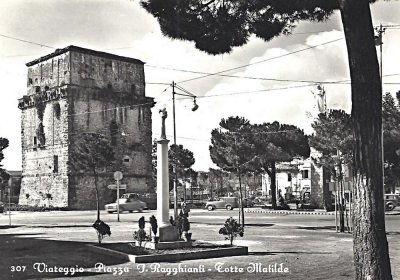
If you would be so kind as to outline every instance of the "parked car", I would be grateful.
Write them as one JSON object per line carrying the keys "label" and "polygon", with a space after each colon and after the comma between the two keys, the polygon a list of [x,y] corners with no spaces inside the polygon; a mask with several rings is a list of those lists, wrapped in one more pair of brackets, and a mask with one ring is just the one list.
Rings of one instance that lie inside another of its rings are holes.
{"label": "parked car", "polygon": [[384,196],[385,210],[387,211],[391,211],[396,208],[395,207],[399,205],[400,199],[400,195],[396,194],[385,194]]}
{"label": "parked car", "polygon": [[157,209],[157,194],[155,193],[126,193],[122,195],[121,198],[131,198],[138,199],[146,203],[147,205],[147,207],[143,209],[150,209],[154,210]]}
{"label": "parked car", "polygon": [[243,202],[243,207],[253,207],[254,205],[254,204],[253,200],[246,198],[244,198],[242,202]]}
{"label": "parked car", "polygon": [[[127,211],[131,212],[136,211],[141,212],[142,210],[147,208],[147,204],[139,199],[137,196],[125,196],[126,194],[119,199],[119,212]],[[117,201],[113,203],[105,205],[105,210],[109,213],[117,212]]]}
{"label": "parked car", "polygon": [[238,199],[235,197],[220,197],[219,199],[207,202],[205,208],[209,210],[210,211],[217,209],[222,209],[231,210],[238,207]]}

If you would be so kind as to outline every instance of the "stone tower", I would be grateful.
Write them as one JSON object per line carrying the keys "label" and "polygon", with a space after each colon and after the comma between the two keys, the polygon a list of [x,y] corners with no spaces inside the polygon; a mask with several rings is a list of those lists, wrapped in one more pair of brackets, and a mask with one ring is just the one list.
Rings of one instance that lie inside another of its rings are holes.
{"label": "stone tower", "polygon": [[152,148],[151,129],[151,110],[153,99],[145,96],[144,63],[139,60],[73,46],[62,49],[58,49],[53,53],[28,63],[27,95],[20,99],[18,105],[22,112],[21,125],[22,149],[22,178],[19,205],[66,207],[70,209],[92,209],[96,207],[94,180],[93,174],[83,171],[72,171],[70,164],[72,150],[71,145],[82,133],[89,132],[100,133],[110,140],[116,157],[115,165],[103,170],[99,176],[100,206],[115,200],[116,194],[114,190],[110,190],[106,187],[113,182],[113,171],[120,170],[125,175],[121,183],[127,185],[127,192],[138,192],[143,193],[153,191],[151,153]]}

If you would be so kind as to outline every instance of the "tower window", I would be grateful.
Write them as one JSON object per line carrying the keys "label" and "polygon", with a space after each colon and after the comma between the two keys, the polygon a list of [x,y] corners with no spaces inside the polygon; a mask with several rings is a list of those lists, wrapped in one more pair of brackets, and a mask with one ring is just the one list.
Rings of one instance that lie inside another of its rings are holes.
{"label": "tower window", "polygon": [[290,173],[286,174],[288,175],[288,180],[289,182],[292,181],[292,174]]}
{"label": "tower window", "polygon": [[59,168],[58,155],[54,155],[53,158],[53,162],[54,160],[53,164],[54,168],[53,169],[53,173],[58,173]]}
{"label": "tower window", "polygon": [[54,112],[55,116],[59,121],[60,118],[61,110],[60,105],[59,103],[55,103],[53,107],[54,108]]}
{"label": "tower window", "polygon": [[116,146],[117,144],[118,125],[115,120],[112,120],[110,124],[111,143],[111,145]]}
{"label": "tower window", "polygon": [[33,138],[33,145],[36,146],[37,146],[37,138],[35,135]]}

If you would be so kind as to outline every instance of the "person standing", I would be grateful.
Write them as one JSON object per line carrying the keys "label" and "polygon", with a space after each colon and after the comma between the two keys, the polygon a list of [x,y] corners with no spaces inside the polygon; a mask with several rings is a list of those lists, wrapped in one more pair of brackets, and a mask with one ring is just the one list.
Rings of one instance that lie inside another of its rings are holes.
{"label": "person standing", "polygon": [[189,208],[183,198],[181,198],[181,212],[184,216],[188,218],[189,216],[190,209]]}

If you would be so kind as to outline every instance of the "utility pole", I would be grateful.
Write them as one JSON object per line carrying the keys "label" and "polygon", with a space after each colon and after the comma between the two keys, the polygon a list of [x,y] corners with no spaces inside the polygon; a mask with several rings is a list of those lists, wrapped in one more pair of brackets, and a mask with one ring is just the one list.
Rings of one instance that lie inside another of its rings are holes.
{"label": "utility pole", "polygon": [[[178,209],[177,202],[178,204],[177,193],[177,187],[178,183],[177,170],[176,157],[175,155],[173,164],[174,172],[174,186],[173,190],[174,194],[174,218],[176,219],[178,215]],[[173,105],[173,136],[174,144],[176,147],[176,133],[175,106],[175,83],[173,80],[172,85]]]}
{"label": "utility pole", "polygon": [[8,205],[9,204],[8,208],[9,220],[9,226],[13,225],[11,223],[11,183],[8,187],[8,203],[9,201]]}
{"label": "utility pole", "polygon": [[[172,83],[172,90],[173,112],[173,132],[174,144],[176,147],[176,124],[175,103],[175,95],[179,95],[193,98],[193,105],[192,110],[193,112],[197,110],[199,106],[197,105],[196,100],[196,95],[193,94],[179,86],[178,87],[174,81]],[[178,192],[177,191],[178,180],[177,171],[177,165],[176,154],[175,156],[173,165],[174,171],[174,213],[175,219],[178,215],[178,210],[177,205],[178,201],[177,196]],[[186,204],[186,186],[184,186],[184,200]],[[179,93],[175,92],[175,88],[179,88],[178,89],[183,91],[185,93]]]}

